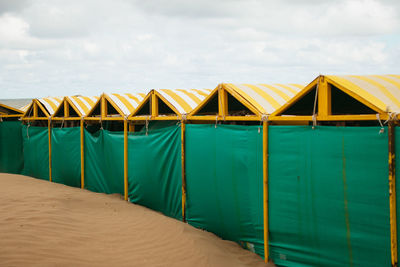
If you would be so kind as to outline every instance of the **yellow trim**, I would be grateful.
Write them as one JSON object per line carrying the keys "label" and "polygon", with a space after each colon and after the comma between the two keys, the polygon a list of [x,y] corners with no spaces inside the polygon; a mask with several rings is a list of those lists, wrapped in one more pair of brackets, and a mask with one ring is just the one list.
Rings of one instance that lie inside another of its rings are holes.
{"label": "yellow trim", "polygon": [[181,124],[181,154],[182,180],[182,221],[185,222],[186,220],[186,180],[185,153],[185,128],[186,130],[185,124],[183,121]]}
{"label": "yellow trim", "polygon": [[155,95],[155,91],[153,91],[151,97],[150,102],[151,100],[150,104],[151,110],[151,116],[154,117],[158,116],[159,112],[158,105],[158,98],[156,94]]}
{"label": "yellow trim", "polygon": [[128,201],[128,121],[126,120],[124,120],[124,200]]}
{"label": "yellow trim", "polygon": [[[191,118],[195,116],[199,116],[196,113],[200,110],[207,104],[208,104],[210,100],[218,94],[219,87],[223,85],[218,85],[205,99],[201,102],[188,114],[188,118]],[[217,96],[218,98],[218,95]]]}
{"label": "yellow trim", "polygon": [[[129,120],[132,120],[141,109],[146,105],[149,100],[150,102],[150,106],[149,115],[151,115],[151,100],[152,92],[153,91],[149,92],[139,104],[138,106],[128,117]],[[142,116],[141,114],[140,116]]]}
{"label": "yellow trim", "polygon": [[84,120],[81,120],[80,127],[80,146],[81,164],[81,188],[84,189],[85,179],[85,173],[84,162],[85,164],[84,155]]}
{"label": "yellow trim", "polygon": [[390,215],[391,249],[391,258],[392,266],[397,266],[398,257],[397,252],[397,217],[396,210],[397,212],[396,205],[396,187],[395,164],[395,128],[393,122],[389,122],[388,130],[389,132],[389,153],[388,157],[389,169],[389,189],[390,211]]}
{"label": "yellow trim", "polygon": [[[4,104],[0,103],[0,107],[4,108],[4,109],[19,113],[21,117],[24,113],[23,111],[12,107]],[[19,115],[17,114],[11,114],[13,115]],[[10,115],[10,114],[6,114],[9,115]]]}
{"label": "yellow trim", "polygon": [[269,257],[269,248],[268,244],[269,238],[268,234],[269,230],[268,215],[268,122],[264,120],[263,125],[263,199],[264,231],[264,247],[265,263],[268,263]]}
{"label": "yellow trim", "polygon": [[[101,116],[101,108],[102,96],[101,96],[92,107],[85,117],[85,119],[89,117],[96,116]],[[93,114],[95,110],[100,104],[100,114],[94,114],[93,116]]]}
{"label": "yellow trim", "polygon": [[48,140],[49,158],[49,181],[52,182],[52,150],[51,133],[51,118],[48,118]]}

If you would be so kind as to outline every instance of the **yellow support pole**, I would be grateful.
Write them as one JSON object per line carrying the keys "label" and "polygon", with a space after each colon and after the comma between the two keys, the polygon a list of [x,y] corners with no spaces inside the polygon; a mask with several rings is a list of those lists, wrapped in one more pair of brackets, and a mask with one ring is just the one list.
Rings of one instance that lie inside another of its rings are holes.
{"label": "yellow support pole", "polygon": [[124,123],[124,198],[127,202],[128,198],[128,123],[127,118],[125,118]]}
{"label": "yellow support pole", "polygon": [[186,205],[186,178],[185,159],[185,131],[186,125],[182,120],[181,127],[181,158],[182,178],[182,221],[185,222],[186,222],[186,213],[185,209]]}
{"label": "yellow support pole", "polygon": [[267,121],[263,121],[263,196],[264,218],[264,251],[265,263],[268,263],[269,259],[268,232],[268,227],[269,229],[268,222],[268,123]]}
{"label": "yellow support pole", "polygon": [[397,266],[398,257],[397,252],[397,229],[396,206],[396,190],[395,167],[395,132],[394,134],[395,128],[392,121],[390,121],[388,126],[389,148],[389,183],[390,217],[391,241],[391,258],[392,266]]}
{"label": "yellow support pole", "polygon": [[48,118],[48,136],[49,152],[49,180],[51,183],[52,179],[52,163],[51,156],[52,158],[51,154],[52,156],[51,149],[51,118]]}
{"label": "yellow support pole", "polygon": [[84,120],[85,119],[81,118],[80,127],[80,144],[81,162],[81,188],[84,189],[84,153]]}

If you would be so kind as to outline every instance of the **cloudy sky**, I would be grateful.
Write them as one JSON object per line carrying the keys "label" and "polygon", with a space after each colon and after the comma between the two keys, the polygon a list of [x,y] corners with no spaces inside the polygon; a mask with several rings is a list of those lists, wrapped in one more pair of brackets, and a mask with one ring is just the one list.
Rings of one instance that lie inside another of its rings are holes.
{"label": "cloudy sky", "polygon": [[220,82],[251,83],[308,83],[319,74],[400,74],[400,0],[203,0],[199,1],[177,0],[108,0],[103,1],[87,0],[0,0],[0,98],[16,98],[73,95],[98,95],[104,92],[143,92],[153,88],[214,88]]}

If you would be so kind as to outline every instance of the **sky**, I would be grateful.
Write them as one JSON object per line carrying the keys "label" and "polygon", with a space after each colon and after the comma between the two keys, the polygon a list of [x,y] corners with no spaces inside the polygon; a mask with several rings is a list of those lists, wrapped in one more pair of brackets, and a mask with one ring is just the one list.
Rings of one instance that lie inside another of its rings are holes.
{"label": "sky", "polygon": [[400,0],[204,0],[198,1],[176,0],[96,0],[0,0],[0,99],[74,95],[99,95],[104,92],[126,93],[145,92],[154,88],[214,88],[221,82],[244,83],[297,83],[306,85],[320,74],[400,74]]}

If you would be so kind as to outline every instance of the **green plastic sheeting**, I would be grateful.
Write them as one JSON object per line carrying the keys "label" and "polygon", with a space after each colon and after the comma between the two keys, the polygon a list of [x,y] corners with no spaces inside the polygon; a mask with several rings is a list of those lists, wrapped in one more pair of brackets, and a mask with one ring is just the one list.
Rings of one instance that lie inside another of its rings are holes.
{"label": "green plastic sheeting", "polygon": [[23,150],[24,162],[24,166],[22,174],[46,180],[49,180],[49,155],[48,132],[48,127],[41,127],[22,125]]}
{"label": "green plastic sheeting", "polygon": [[124,194],[124,137],[122,132],[112,132],[105,130],[100,130],[92,134],[89,131],[85,130],[84,146],[85,162],[84,160],[85,176],[85,181],[84,185],[86,189],[96,192],[106,193],[108,194],[115,193]]}
{"label": "green plastic sheeting", "polygon": [[17,121],[4,121],[0,123],[0,172],[19,174],[22,172],[23,166],[23,151],[21,130],[22,126],[21,122]]}
{"label": "green plastic sheeting", "polygon": [[51,133],[52,141],[51,139],[52,157],[52,181],[70,186],[76,187],[80,187],[81,173],[81,166],[80,143],[80,127],[73,127],[69,128],[52,128]]}
{"label": "green plastic sheeting", "polygon": [[379,127],[338,127],[320,126],[313,129],[308,126],[269,126],[269,241],[270,257],[277,265],[288,266],[391,266],[388,180],[388,139],[387,128],[382,134]]}
{"label": "green plastic sheeting", "polygon": [[213,125],[187,125],[186,132],[186,156],[187,220],[191,225],[214,233],[225,239],[234,241],[262,256],[264,255],[263,243],[263,177],[262,164],[263,160],[262,153],[262,127],[256,126],[243,126],[221,125]]}
{"label": "green plastic sheeting", "polygon": [[169,127],[161,128],[154,130],[149,130],[147,134],[143,132],[130,133],[128,139],[128,170],[129,200],[133,202],[161,212],[168,216],[178,219],[182,219],[182,189],[181,160],[181,127],[175,125]]}

